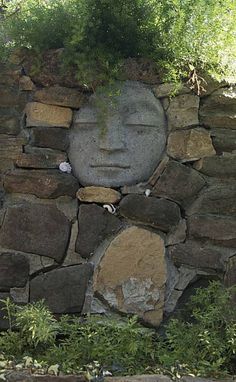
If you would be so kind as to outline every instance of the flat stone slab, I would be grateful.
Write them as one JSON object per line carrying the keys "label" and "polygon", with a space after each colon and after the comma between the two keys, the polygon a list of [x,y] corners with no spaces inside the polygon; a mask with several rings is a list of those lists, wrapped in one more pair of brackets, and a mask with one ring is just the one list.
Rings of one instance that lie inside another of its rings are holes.
{"label": "flat stone slab", "polygon": [[86,96],[82,93],[76,89],[68,88],[56,85],[51,87],[42,89],[36,91],[34,95],[34,100],[41,103],[60,106],[78,109],[79,108],[83,105],[86,99]]}
{"label": "flat stone slab", "polygon": [[29,264],[28,259],[24,255],[11,253],[0,253],[0,288],[7,288],[7,289],[15,287],[24,287],[27,282],[29,274]]}
{"label": "flat stone slab", "polygon": [[166,279],[167,275],[165,257],[165,249],[163,239],[157,234],[144,229],[133,226],[122,231],[110,244],[106,250],[95,272],[93,285],[96,295],[101,297],[112,308],[121,312],[136,314],[146,322],[153,325],[157,326],[162,322]]}
{"label": "flat stone slab", "polygon": [[177,225],[181,218],[180,210],[177,204],[165,199],[160,199],[153,197],[148,197],[140,195],[134,194],[130,194],[123,198],[120,204],[119,211],[121,215],[129,219],[157,228],[166,232],[172,228]]}
{"label": "flat stone slab", "polygon": [[26,139],[22,137],[14,137],[7,135],[0,135],[0,161],[4,161],[6,159],[11,159],[16,160],[20,154],[21,155],[23,152],[23,145],[27,143]]}
{"label": "flat stone slab", "polygon": [[121,194],[117,191],[113,189],[104,187],[87,186],[89,187],[80,188],[77,193],[76,195],[78,199],[82,202],[87,202],[106,203],[117,203],[121,198]]}
{"label": "flat stone slab", "polygon": [[65,151],[67,149],[69,142],[68,137],[68,133],[65,129],[57,128],[49,127],[51,128],[42,127],[38,127],[36,128],[32,128],[30,132],[31,140],[31,144],[38,147],[48,148]]}
{"label": "flat stone slab", "polygon": [[173,158],[185,162],[196,160],[200,158],[212,156],[216,154],[215,150],[212,144],[212,141],[210,136],[210,132],[204,129],[200,128],[195,129],[176,131],[173,132],[169,135],[167,147],[167,153]]}
{"label": "flat stone slab", "polygon": [[215,128],[216,129],[211,129],[211,135],[213,143],[213,145],[215,149],[218,154],[222,154],[224,152],[231,152],[235,150],[236,150],[236,130],[225,129]]}
{"label": "flat stone slab", "polygon": [[187,240],[185,243],[181,243],[168,247],[168,252],[171,259],[178,267],[182,265],[188,266],[199,269],[207,269],[223,271],[225,268],[224,262],[222,256],[222,251],[220,248],[216,249],[216,247],[212,247],[208,244],[199,242],[192,240]]}
{"label": "flat stone slab", "polygon": [[40,198],[56,198],[60,196],[66,196],[64,195],[75,197],[76,192],[78,188],[78,182],[76,178],[69,174],[61,173],[59,171],[47,170],[43,171],[37,170],[30,170],[32,171],[18,169],[20,170],[15,170],[5,175],[4,180],[4,187],[7,193],[17,193],[32,194]]}
{"label": "flat stone slab", "polygon": [[184,165],[175,161],[169,161],[163,173],[158,180],[153,189],[152,193],[157,196],[166,197],[179,203],[185,207],[190,204],[204,186],[205,185],[205,181],[201,175],[196,171],[191,168]]}
{"label": "flat stone slab", "polygon": [[67,157],[65,153],[60,152],[56,152],[52,150],[51,152],[47,152],[43,153],[43,151],[38,153],[33,154],[23,153],[17,158],[16,162],[16,166],[22,168],[43,169],[54,169],[52,168],[58,169],[60,164],[60,163],[65,162],[67,161]]}
{"label": "flat stone slab", "polygon": [[12,249],[28,253],[36,254],[53,258],[58,262],[62,260],[66,250],[69,238],[70,230],[70,223],[63,213],[59,211],[56,207],[49,205],[24,203],[24,204],[12,206],[7,209],[0,232],[0,246],[4,248]]}
{"label": "flat stone slab", "polygon": [[30,300],[31,302],[43,299],[53,313],[63,314],[61,313],[80,313],[82,310],[88,282],[92,272],[92,268],[91,264],[82,264],[63,268],[56,269],[35,277],[30,283]]}
{"label": "flat stone slab", "polygon": [[58,127],[69,128],[72,121],[72,111],[71,109],[58,106],[47,105],[42,103],[36,102],[28,103],[25,109],[26,119],[26,126],[29,127],[39,126],[52,127]]}
{"label": "flat stone slab", "polygon": [[236,178],[236,154],[229,154],[225,155],[202,158],[194,164],[194,168],[201,172],[202,173],[211,177],[227,178],[230,177]]}
{"label": "flat stone slab", "polygon": [[111,214],[105,209],[94,204],[82,204],[79,209],[78,221],[79,225],[79,232],[77,238],[75,247],[77,252],[84,258],[88,258],[94,254],[96,248],[101,244],[103,240],[108,239],[112,235],[116,233],[122,226],[121,222],[118,218]]}
{"label": "flat stone slab", "polygon": [[211,215],[192,215],[187,221],[189,236],[193,238],[205,239],[209,240],[226,247],[236,248],[236,218],[223,216]]}

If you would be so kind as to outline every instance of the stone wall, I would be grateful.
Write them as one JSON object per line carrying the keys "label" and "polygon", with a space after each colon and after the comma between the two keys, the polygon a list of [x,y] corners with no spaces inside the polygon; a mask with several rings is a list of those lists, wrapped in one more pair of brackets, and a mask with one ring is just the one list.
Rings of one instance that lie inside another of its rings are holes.
{"label": "stone wall", "polygon": [[[43,298],[54,313],[105,313],[112,311],[118,314],[131,313],[136,314],[147,324],[158,326],[165,316],[173,312],[181,299],[194,284],[202,280],[219,279],[230,285],[235,284],[236,244],[236,88],[223,84],[210,84],[205,94],[200,98],[186,86],[182,86],[173,97],[173,84],[153,84],[149,87],[164,107],[168,134],[167,144],[157,167],[150,178],[138,184],[112,188],[91,185],[83,187],[68,166],[69,131],[75,114],[87,101],[89,96],[76,87],[72,88],[57,85],[45,87],[27,77],[20,66],[11,64],[0,67],[0,299],[10,296],[16,303],[25,303]],[[1,317],[0,326],[4,329],[5,321]]]}

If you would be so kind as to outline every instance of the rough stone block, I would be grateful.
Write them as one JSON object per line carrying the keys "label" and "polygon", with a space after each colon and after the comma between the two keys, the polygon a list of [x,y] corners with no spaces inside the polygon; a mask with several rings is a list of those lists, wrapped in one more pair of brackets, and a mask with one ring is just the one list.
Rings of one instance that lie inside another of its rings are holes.
{"label": "rough stone block", "polygon": [[211,135],[213,143],[213,145],[215,149],[218,154],[222,154],[224,152],[231,152],[235,150],[236,150],[236,130],[224,129],[217,128],[215,129],[211,129]]}
{"label": "rough stone block", "polygon": [[180,160],[184,162],[196,160],[205,157],[209,157],[215,155],[216,153],[211,141],[210,133],[204,129],[199,128],[195,129],[177,131],[173,132],[169,135],[167,148],[167,152],[172,158]]}
{"label": "rough stone block", "polygon": [[65,153],[57,152],[52,150],[48,151],[45,151],[41,150],[43,151],[36,153],[38,154],[26,154],[24,153],[19,156],[16,161],[16,166],[22,168],[47,169],[59,168],[60,163],[67,161],[67,157]]}
{"label": "rough stone block", "polygon": [[82,202],[86,202],[105,203],[117,203],[121,198],[121,194],[117,191],[113,189],[104,187],[100,187],[90,186],[88,187],[80,188],[77,193],[77,198]]}
{"label": "rough stone block", "polygon": [[98,296],[102,297],[110,307],[114,308],[124,313],[129,313],[136,314],[149,324],[155,325],[159,325],[162,320],[164,300],[166,277],[165,249],[163,239],[157,234],[141,228],[135,227],[130,227],[123,231],[114,239],[106,250],[95,272],[94,279],[94,290]]}
{"label": "rough stone block", "polygon": [[154,86],[153,89],[153,91],[155,95],[157,98],[170,97],[183,94],[191,93],[191,89],[187,86],[181,83],[180,84],[172,83],[162,83],[162,84]]}
{"label": "rough stone block", "polygon": [[123,198],[121,202],[119,211],[121,215],[129,219],[157,228],[166,232],[178,224],[181,218],[180,211],[178,205],[168,200],[162,199],[158,199],[153,197],[149,197],[138,195],[134,195],[130,194]]}
{"label": "rough stone block", "polygon": [[87,285],[92,272],[92,268],[91,264],[82,264],[53,270],[35,277],[30,283],[30,300],[31,302],[45,299],[45,302],[53,313],[79,313],[82,311]]}
{"label": "rough stone block", "polygon": [[54,105],[72,108],[78,109],[79,108],[83,105],[86,99],[85,95],[78,90],[76,89],[68,88],[56,85],[51,87],[42,89],[41,90],[37,90],[34,95],[34,100],[41,103]]}
{"label": "rough stone block", "polygon": [[204,186],[205,182],[199,173],[191,168],[179,163],[174,161],[170,161],[154,187],[152,193],[157,196],[166,197],[180,203],[182,206],[186,206],[190,204],[192,200],[196,197],[199,192]]}
{"label": "rough stone block", "polygon": [[65,196],[65,195],[74,197],[78,188],[78,181],[71,174],[66,174],[51,170],[39,171],[41,170],[33,170],[29,171],[25,170],[15,170],[10,173],[5,175],[4,181],[4,185],[6,192],[11,193],[19,193],[32,194],[40,198],[56,198],[60,196]]}
{"label": "rough stone block", "polygon": [[227,178],[230,177],[236,178],[236,155],[225,154],[225,155],[210,157],[203,158],[198,161],[194,164],[194,168],[201,172],[202,173],[211,177]]}
{"label": "rough stone block", "polygon": [[9,289],[13,287],[23,287],[27,282],[29,274],[29,264],[28,260],[24,255],[11,253],[0,253],[0,288],[4,288]]}
{"label": "rough stone block", "polygon": [[35,86],[30,77],[28,76],[22,75],[24,76],[20,77],[19,82],[19,89],[22,91],[33,91],[35,88]]}
{"label": "rough stone block", "polygon": [[231,217],[220,216],[212,215],[195,215],[190,217],[187,221],[188,229],[190,237],[209,240],[226,247],[236,248],[236,219]]}
{"label": "rough stone block", "polygon": [[78,219],[79,223],[79,231],[78,236],[76,242],[76,250],[82,257],[87,258],[94,254],[95,249],[101,244],[103,240],[107,239],[121,228],[122,224],[118,218],[108,212],[103,208],[96,205],[95,203],[91,205],[82,205],[80,206]]}
{"label": "rough stone block", "polygon": [[15,89],[11,88],[3,87],[1,85],[0,90],[0,107],[13,107],[17,106],[19,102],[19,98],[18,91],[15,87]]}
{"label": "rough stone block", "polygon": [[191,94],[185,94],[175,97],[170,100],[170,104],[167,112],[168,126],[169,130],[174,130],[179,129],[190,126],[195,126],[199,125],[198,111],[199,109],[199,97],[195,95]]}
{"label": "rough stone block", "polygon": [[48,105],[36,102],[32,102],[27,104],[25,111],[26,115],[26,126],[29,127],[39,126],[50,127],[58,127],[69,128],[72,120],[72,109],[56,106]]}
{"label": "rough stone block", "polygon": [[25,138],[21,137],[14,137],[7,135],[0,135],[0,160],[3,161],[6,159],[10,159],[15,160],[23,151],[23,145],[27,142]]}
{"label": "rough stone block", "polygon": [[18,114],[11,109],[9,109],[3,108],[5,109],[0,109],[0,132],[1,134],[18,135],[20,131],[20,123]]}
{"label": "rough stone block", "polygon": [[50,128],[39,127],[37,128],[32,128],[31,131],[31,144],[38,147],[48,148],[65,151],[67,149],[69,141],[68,140],[68,132],[64,129],[50,127]]}
{"label": "rough stone block", "polygon": [[51,205],[36,204],[24,203],[24,204],[12,206],[7,209],[3,223],[0,232],[0,246],[6,248],[28,253],[36,254],[53,258],[58,262],[60,262],[65,254],[70,234],[70,224],[67,218],[55,207]]}
{"label": "rough stone block", "polygon": [[168,247],[168,253],[173,263],[179,267],[182,265],[189,266],[198,269],[209,269],[217,271],[222,271],[226,268],[223,259],[222,252],[222,248],[215,249],[217,248],[206,243],[203,243],[191,240],[189,240],[184,243],[177,244],[173,246]]}
{"label": "rough stone block", "polygon": [[228,215],[231,216],[236,215],[236,181],[228,184],[220,183],[212,185],[206,189],[202,191],[198,198],[196,200],[189,208],[187,211],[187,215],[200,214]]}

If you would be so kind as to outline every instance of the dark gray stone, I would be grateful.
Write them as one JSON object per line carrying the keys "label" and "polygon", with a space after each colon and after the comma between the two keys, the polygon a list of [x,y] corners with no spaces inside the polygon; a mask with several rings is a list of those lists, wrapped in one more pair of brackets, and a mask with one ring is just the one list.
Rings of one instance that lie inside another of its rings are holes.
{"label": "dark gray stone", "polygon": [[236,154],[232,155],[229,154],[225,155],[202,158],[194,164],[194,168],[195,168],[202,173],[208,176],[212,177],[227,178],[229,177],[236,178]]}
{"label": "dark gray stone", "polygon": [[222,245],[226,247],[236,248],[236,218],[223,216],[211,215],[192,215],[187,221],[188,229],[190,237],[204,239],[212,241],[217,244]]}
{"label": "dark gray stone", "polygon": [[79,225],[79,231],[76,242],[76,250],[82,257],[86,258],[90,257],[101,242],[118,231],[122,225],[119,219],[105,210],[105,209],[94,204],[88,205],[84,204],[80,206],[78,219]]}
{"label": "dark gray stone", "polygon": [[153,197],[149,197],[138,195],[134,195],[130,194],[123,198],[120,204],[120,214],[125,217],[150,226],[157,228],[166,232],[172,228],[177,225],[181,218],[180,211],[178,205],[168,200],[162,199],[158,199]]}
{"label": "dark gray stone", "polygon": [[175,201],[179,203],[184,207],[188,205],[192,202],[199,192],[204,186],[205,182],[201,175],[198,172],[187,166],[174,161],[170,161],[154,187],[153,191],[153,195],[159,196],[166,197]]}
{"label": "dark gray stone", "polygon": [[222,154],[224,152],[231,152],[236,149],[236,130],[225,129],[221,129],[220,128],[216,129],[211,129],[211,135],[213,143],[213,145],[215,149],[218,154]]}
{"label": "dark gray stone", "polygon": [[[236,255],[235,255],[231,257],[228,262],[224,279],[224,284],[228,287],[236,286]],[[236,306],[236,290],[234,290],[232,297],[234,303]]]}
{"label": "dark gray stone", "polygon": [[38,147],[49,148],[65,151],[67,149],[68,145],[68,133],[65,129],[57,128],[51,128],[38,127],[36,128],[32,128],[31,131],[31,144]]}
{"label": "dark gray stone", "polygon": [[65,174],[55,170],[30,170],[32,171],[24,170],[15,170],[5,175],[4,181],[4,185],[6,192],[11,193],[17,193],[32,194],[40,198],[56,198],[60,196],[68,196],[75,197],[77,191],[79,187],[77,179],[70,174]]}
{"label": "dark gray stone", "polygon": [[0,130],[1,134],[17,135],[20,131],[20,123],[19,118],[16,112],[13,112],[15,111],[11,109],[7,109],[3,108],[5,109],[0,109]]}
{"label": "dark gray stone", "polygon": [[53,313],[80,313],[82,310],[87,286],[89,278],[92,273],[92,268],[91,264],[82,264],[80,265],[72,266],[58,269],[42,274],[34,278],[30,283],[30,300],[31,302],[43,299]]}
{"label": "dark gray stone", "polygon": [[12,287],[24,287],[28,279],[29,273],[29,264],[28,260],[25,256],[20,254],[6,253],[0,253],[0,289],[3,288],[9,289]]}
{"label": "dark gray stone", "polygon": [[236,215],[236,181],[228,184],[220,183],[213,185],[206,189],[202,191],[198,198],[190,207],[187,211],[187,215],[200,214],[206,214],[227,215],[231,216]]}
{"label": "dark gray stone", "polygon": [[199,269],[209,269],[218,271],[223,271],[225,267],[224,262],[222,258],[222,250],[206,244],[191,240],[172,246],[168,247],[168,252],[171,259],[178,267],[182,265],[188,266]]}
{"label": "dark gray stone", "polygon": [[13,206],[8,208],[0,231],[0,246],[5,248],[17,250],[28,253],[36,254],[53,258],[59,262],[62,260],[66,250],[69,239],[70,231],[70,223],[63,213],[58,210],[55,206],[48,205],[24,203],[24,204]]}

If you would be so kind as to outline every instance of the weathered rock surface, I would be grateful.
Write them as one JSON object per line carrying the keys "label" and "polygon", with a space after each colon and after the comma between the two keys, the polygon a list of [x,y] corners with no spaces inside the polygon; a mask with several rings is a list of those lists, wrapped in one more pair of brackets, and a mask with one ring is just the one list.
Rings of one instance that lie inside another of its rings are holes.
{"label": "weathered rock surface", "polygon": [[205,182],[204,180],[198,172],[187,166],[174,161],[170,161],[167,166],[163,173],[158,180],[152,191],[153,195],[164,197],[171,199],[179,203],[183,206],[189,205],[193,199],[204,186]]}
{"label": "weathered rock surface", "polygon": [[81,205],[79,209],[78,221],[79,223],[79,231],[76,242],[76,251],[84,258],[90,257],[98,246],[103,240],[107,239],[121,228],[122,224],[118,218],[108,212],[104,208],[97,206],[95,203],[90,205]]}
{"label": "weathered rock surface", "polygon": [[83,305],[87,286],[89,278],[92,272],[91,264],[82,264],[69,267],[60,268],[37,276],[30,282],[30,300],[31,302],[43,299],[53,313],[77,313],[81,312]]}
{"label": "weathered rock surface", "polygon": [[163,232],[169,231],[172,227],[177,225],[181,218],[180,211],[178,205],[168,200],[162,199],[158,199],[153,197],[149,197],[138,195],[134,195],[130,194],[123,198],[122,202],[121,200],[119,211],[121,215],[125,217],[136,221],[159,229],[165,231]]}
{"label": "weathered rock surface", "polygon": [[161,237],[154,233],[144,229],[136,227],[130,227],[123,231],[114,239],[106,250],[95,273],[94,280],[94,289],[95,293],[114,309],[123,312],[136,314],[145,321],[153,325],[159,325],[162,320],[166,277],[166,266],[164,252],[165,252],[164,243]]}
{"label": "weathered rock surface", "polygon": [[76,195],[78,199],[82,202],[87,202],[106,203],[116,203],[120,200],[121,196],[119,192],[115,190],[110,188],[102,187],[88,186],[90,187],[80,188],[78,191]]}
{"label": "weathered rock surface", "polygon": [[68,140],[68,134],[66,130],[64,129],[49,127],[51,128],[38,127],[36,128],[32,128],[31,131],[31,144],[38,147],[42,147],[65,151],[67,149],[69,141]]}
{"label": "weathered rock surface", "polygon": [[230,88],[222,88],[217,90],[204,100],[200,108],[200,121],[206,126],[215,128],[219,127],[220,128],[227,128],[236,129],[236,95],[235,86]]}
{"label": "weathered rock surface", "polygon": [[29,264],[28,260],[24,255],[11,253],[0,253],[0,288],[6,288],[8,289],[14,287],[22,287],[26,284],[29,274]]}
{"label": "weathered rock surface", "polygon": [[194,164],[194,168],[206,175],[213,177],[232,177],[236,178],[236,155],[232,155],[229,154],[225,155],[202,158]]}
{"label": "weathered rock surface", "polygon": [[212,185],[206,189],[202,191],[196,200],[189,208],[187,211],[187,215],[200,214],[228,215],[231,216],[236,215],[236,181],[228,184],[220,183]]}
{"label": "weathered rock surface", "polygon": [[68,219],[55,207],[50,205],[24,203],[26,204],[16,205],[8,208],[0,231],[0,246],[28,253],[36,254],[53,258],[57,261],[60,262],[64,256],[69,238],[70,226]]}
{"label": "weathered rock surface", "polygon": [[17,88],[13,89],[13,88],[2,87],[1,85],[0,90],[0,107],[13,107],[18,105],[19,101],[19,97]]}
{"label": "weathered rock surface", "polygon": [[47,151],[49,152],[43,151],[45,152],[42,151],[36,154],[31,154],[23,153],[17,158],[16,162],[16,166],[22,168],[48,169],[58,168],[60,164],[61,163],[67,161],[67,157],[65,153],[53,151],[53,150]]}
{"label": "weathered rock surface", "polygon": [[167,151],[169,155],[175,159],[180,160],[184,162],[196,160],[200,158],[212,156],[216,154],[215,150],[212,144],[210,134],[207,130],[200,128],[185,130],[179,131],[175,131],[170,134],[168,140]]}
{"label": "weathered rock surface", "polygon": [[171,382],[171,380],[169,377],[162,375],[136,375],[132,376],[125,376],[111,377],[107,377],[105,378],[105,382]]}
{"label": "weathered rock surface", "polygon": [[0,128],[1,134],[17,135],[20,131],[20,125],[19,118],[18,114],[11,109],[7,109],[3,108],[5,109],[0,109]]}
{"label": "weathered rock surface", "polygon": [[226,247],[232,247],[232,248],[236,247],[236,219],[231,217],[211,215],[192,215],[187,221],[188,229],[190,237],[204,239],[209,240]]}
{"label": "weathered rock surface", "polygon": [[20,77],[19,82],[19,89],[22,91],[31,91],[35,90],[35,86],[33,82],[29,76],[24,75]]}
{"label": "weathered rock surface", "polygon": [[175,97],[170,100],[170,104],[167,110],[168,126],[169,130],[174,130],[179,129],[190,126],[195,126],[199,125],[198,113],[199,105],[199,97],[195,95],[191,94],[185,94]]}
{"label": "weathered rock surface", "polygon": [[181,219],[177,227],[173,227],[170,231],[166,239],[166,245],[173,245],[179,243],[184,242],[186,238],[186,234],[187,228],[186,221],[185,219]]}
{"label": "weathered rock surface", "polygon": [[[236,284],[236,255],[235,255],[231,257],[228,262],[224,279],[224,282],[227,288],[228,287],[235,286]],[[236,291],[234,291],[233,296],[233,300],[236,305]]]}
{"label": "weathered rock surface", "polygon": [[27,104],[25,111],[26,115],[26,126],[29,127],[39,126],[50,127],[58,127],[69,128],[72,120],[72,111],[71,109],[58,106],[47,105],[42,103],[36,102],[31,102]]}
{"label": "weathered rock surface", "polygon": [[33,194],[40,198],[55,198],[66,195],[74,197],[78,188],[78,181],[71,174],[66,174],[51,170],[46,171],[34,170],[29,171],[25,170],[15,170],[5,175],[4,181],[4,185],[6,192],[13,193],[20,193]]}
{"label": "weathered rock surface", "polygon": [[42,89],[41,90],[37,90],[34,95],[34,100],[41,103],[54,105],[72,108],[78,109],[82,106],[86,99],[85,95],[79,91],[77,90],[56,85],[51,87]]}
{"label": "weathered rock surface", "polygon": [[[11,371],[10,373],[6,375],[6,381],[9,382],[86,382],[86,378],[82,375],[62,375],[58,376],[52,375],[43,375],[27,373],[28,372]],[[167,381],[162,381],[165,382]]]}
{"label": "weathered rock surface", "polygon": [[208,269],[222,271],[225,269],[224,260],[222,254],[222,250],[206,243],[203,243],[192,240],[188,240],[188,241],[168,247],[168,253],[175,265],[179,266],[183,265],[188,266],[199,269]]}
{"label": "weathered rock surface", "polygon": [[167,83],[163,83],[153,87],[153,91],[156,97],[159,98],[175,96],[183,94],[191,93],[191,89],[187,86],[183,84]]}
{"label": "weathered rock surface", "polygon": [[27,143],[26,139],[22,137],[14,137],[7,135],[1,135],[0,138],[0,160],[3,161],[6,159],[10,159],[14,160],[17,159],[20,154],[22,154],[23,150],[23,145]]}
{"label": "weathered rock surface", "polygon": [[217,129],[211,129],[211,135],[213,143],[213,145],[215,149],[218,154],[222,154],[224,152],[231,152],[235,150],[236,150],[236,132],[235,130],[225,129],[215,128]]}

